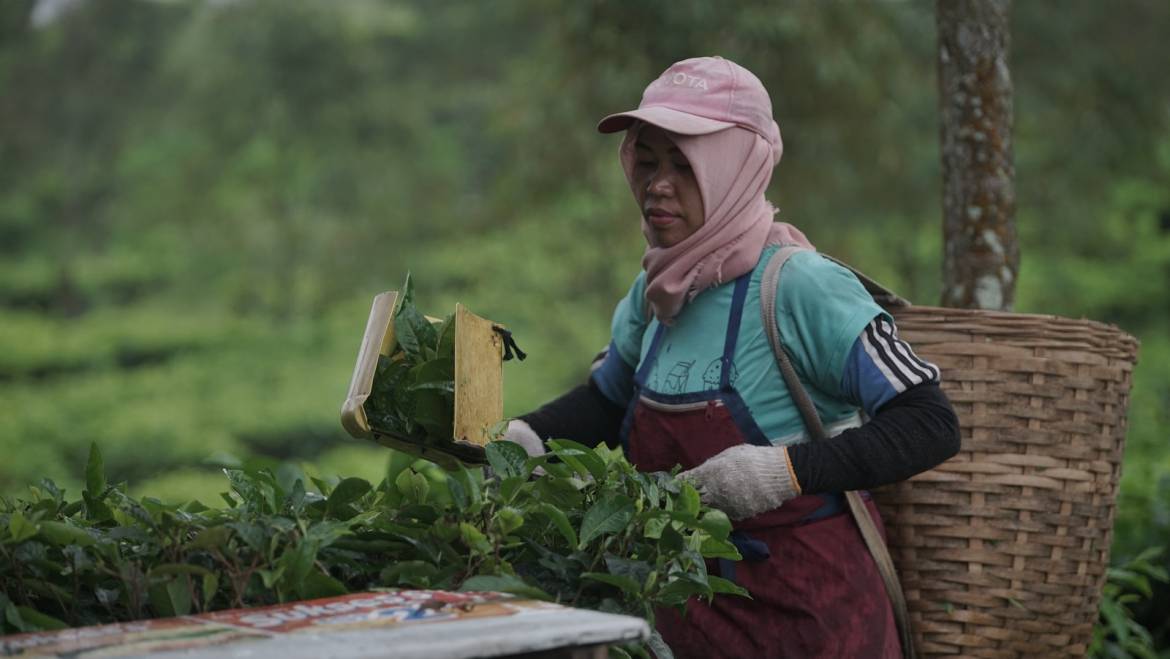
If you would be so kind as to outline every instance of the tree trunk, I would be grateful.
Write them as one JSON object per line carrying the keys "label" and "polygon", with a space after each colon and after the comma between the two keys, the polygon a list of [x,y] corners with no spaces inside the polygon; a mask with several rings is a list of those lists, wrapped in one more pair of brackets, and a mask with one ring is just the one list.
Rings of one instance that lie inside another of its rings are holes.
{"label": "tree trunk", "polygon": [[941,304],[948,307],[1008,310],[1013,306],[1019,263],[1019,251],[1015,221],[1014,169],[1012,151],[1012,87],[1008,63],[1009,37],[1008,17],[1012,0],[938,0],[936,7],[939,41],[939,75],[944,225],[944,284]]}

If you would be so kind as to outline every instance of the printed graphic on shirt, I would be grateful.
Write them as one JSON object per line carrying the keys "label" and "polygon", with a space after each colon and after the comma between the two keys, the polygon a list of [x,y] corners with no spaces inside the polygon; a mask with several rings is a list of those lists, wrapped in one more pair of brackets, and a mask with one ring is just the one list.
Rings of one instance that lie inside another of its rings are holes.
{"label": "printed graphic on shirt", "polygon": [[900,393],[913,386],[925,382],[939,382],[939,372],[937,367],[920,359],[907,344],[898,338],[894,325],[883,317],[877,317],[867,325],[861,338],[865,351],[896,392]]}
{"label": "printed graphic on shirt", "polygon": [[681,361],[677,362],[666,375],[664,385],[662,392],[670,394],[680,394],[686,392],[690,372],[696,361],[692,360],[690,361]]}
{"label": "printed graphic on shirt", "polygon": [[[722,373],[722,357],[711,361],[703,373],[703,382],[706,390],[715,390],[720,388]],[[738,372],[733,361],[731,362],[729,372],[729,382],[733,387],[738,376]]]}

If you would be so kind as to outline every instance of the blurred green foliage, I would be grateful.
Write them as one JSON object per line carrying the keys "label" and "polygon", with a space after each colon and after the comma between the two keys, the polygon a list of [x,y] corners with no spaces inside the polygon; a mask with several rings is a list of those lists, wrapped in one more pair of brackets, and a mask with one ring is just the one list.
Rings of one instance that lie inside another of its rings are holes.
{"label": "blurred green foliage", "polygon": [[[784,218],[801,226],[821,249],[848,261],[919,303],[938,300],[941,245],[933,4],[666,0],[498,0],[492,3],[410,0],[217,0],[83,0],[50,22],[33,25],[34,0],[0,2],[0,452],[0,493],[45,476],[73,490],[91,440],[103,446],[112,475],[156,496],[211,499],[220,488],[212,467],[232,456],[300,460],[377,481],[385,450],[345,438],[337,418],[372,296],[415,272],[423,308],[448,309],[457,301],[512,328],[531,359],[506,369],[506,412],[524,412],[583,378],[590,356],[607,343],[611,309],[638,270],[642,235],[614,154],[618,140],[592,131],[598,117],[635,105],[644,84],[674,60],[697,54],[721,53],[753,69],[770,89],[787,148],[770,191]],[[1085,317],[1117,324],[1141,339],[1116,532],[1118,561],[1170,541],[1170,372],[1170,79],[1160,71],[1170,54],[1170,4],[1157,0],[1123,3],[1015,3],[1012,16],[1018,213],[1023,256],[1017,310]],[[1148,603],[1150,613],[1170,608],[1164,587]],[[1165,621],[1152,631],[1167,645]]]}

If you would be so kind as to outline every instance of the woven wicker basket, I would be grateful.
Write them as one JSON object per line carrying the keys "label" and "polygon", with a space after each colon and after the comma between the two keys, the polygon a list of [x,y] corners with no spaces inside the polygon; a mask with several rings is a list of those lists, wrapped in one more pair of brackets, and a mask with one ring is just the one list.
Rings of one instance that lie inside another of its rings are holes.
{"label": "woven wicker basket", "polygon": [[874,492],[887,524],[890,548],[904,586],[919,654],[984,657],[1084,656],[1091,637],[1108,560],[1124,439],[1129,388],[1138,345],[1134,337],[1102,323],[1048,316],[921,307],[894,310],[900,333],[920,355],[941,367],[944,387],[960,417],[963,450],[952,460],[910,480]]}

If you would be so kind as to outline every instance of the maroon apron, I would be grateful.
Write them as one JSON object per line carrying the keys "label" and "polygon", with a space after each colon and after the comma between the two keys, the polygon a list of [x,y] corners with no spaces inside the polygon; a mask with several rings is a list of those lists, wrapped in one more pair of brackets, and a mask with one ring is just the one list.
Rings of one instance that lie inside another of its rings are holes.
{"label": "maroon apron", "polygon": [[[894,615],[878,570],[841,494],[796,496],[781,507],[733,524],[732,538],[744,560],[707,561],[709,572],[729,579],[748,590],[753,599],[718,594],[710,604],[696,597],[688,601],[685,616],[673,609],[658,609],[656,627],[678,658],[691,657],[891,658],[902,657]],[[688,470],[730,447],[739,444],[771,445],[752,417],[744,401],[731,384],[732,365],[750,274],[737,279],[725,340],[719,389],[688,394],[666,395],[649,390],[644,386],[666,328],[661,324],[635,377],[635,392],[623,426],[622,441],[630,460],[642,471],[668,471],[677,464]],[[882,523],[872,500],[866,502],[880,529]]]}

